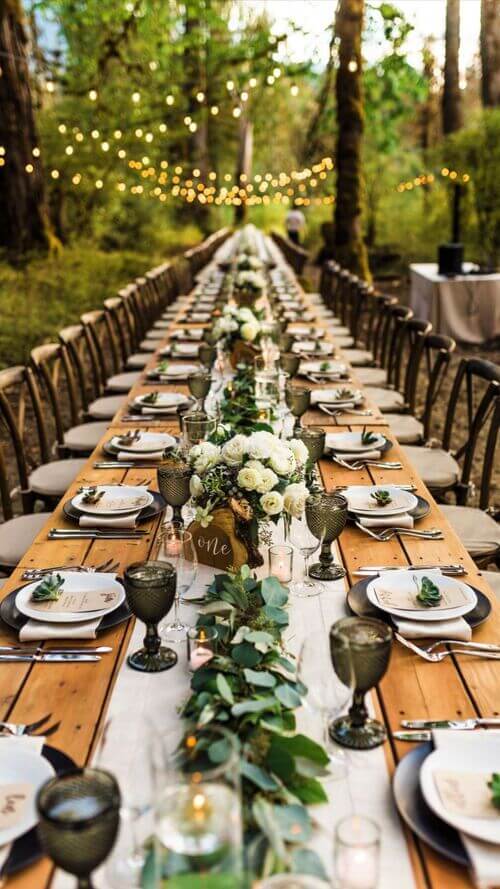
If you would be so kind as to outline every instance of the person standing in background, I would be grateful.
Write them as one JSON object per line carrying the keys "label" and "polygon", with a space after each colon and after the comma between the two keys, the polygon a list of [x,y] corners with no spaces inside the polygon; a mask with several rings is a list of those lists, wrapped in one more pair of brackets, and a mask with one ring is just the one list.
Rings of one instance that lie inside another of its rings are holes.
{"label": "person standing in background", "polygon": [[304,215],[295,204],[294,206],[287,214],[285,223],[288,237],[293,243],[300,245],[300,237],[301,233],[305,227],[306,223]]}

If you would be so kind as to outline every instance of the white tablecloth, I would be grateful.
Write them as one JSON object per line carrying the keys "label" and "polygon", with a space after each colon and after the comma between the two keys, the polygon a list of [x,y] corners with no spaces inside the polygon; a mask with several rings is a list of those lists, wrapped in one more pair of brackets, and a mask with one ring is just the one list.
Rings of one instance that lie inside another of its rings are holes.
{"label": "white tablecloth", "polygon": [[[411,280],[410,305],[417,318],[431,321],[435,332],[453,337],[460,342],[480,344],[500,335],[500,274],[495,273],[490,275],[470,274],[449,278],[438,274],[438,267],[436,263],[410,264]],[[470,263],[464,263],[464,269],[472,268]]]}

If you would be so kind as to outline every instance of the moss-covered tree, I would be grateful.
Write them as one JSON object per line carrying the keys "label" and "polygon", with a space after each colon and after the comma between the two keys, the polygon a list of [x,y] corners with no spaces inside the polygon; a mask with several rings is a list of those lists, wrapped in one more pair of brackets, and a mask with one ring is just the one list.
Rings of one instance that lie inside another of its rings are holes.
{"label": "moss-covered tree", "polygon": [[364,122],[361,47],[364,7],[364,0],[340,0],[336,20],[336,33],[339,40],[339,64],[336,80],[336,92],[338,131],[336,153],[337,175],[337,191],[335,209],[335,255],[339,262],[357,274],[365,278],[369,277],[368,259],[362,231],[362,143]]}
{"label": "moss-covered tree", "polygon": [[445,54],[444,81],[442,105],[443,131],[445,135],[460,129],[462,125],[462,112],[459,79],[460,18],[460,0],[447,0],[446,11]]}
{"label": "moss-covered tree", "polygon": [[481,77],[481,84],[482,102],[485,107],[494,107],[500,105],[500,0],[481,0],[481,19],[480,42],[481,66],[482,70]]}

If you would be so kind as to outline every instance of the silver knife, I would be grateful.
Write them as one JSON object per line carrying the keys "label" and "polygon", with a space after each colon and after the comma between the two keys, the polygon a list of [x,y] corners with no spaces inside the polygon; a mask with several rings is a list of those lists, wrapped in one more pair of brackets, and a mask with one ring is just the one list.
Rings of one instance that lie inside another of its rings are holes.
{"label": "silver knife", "polygon": [[0,646],[0,654],[32,655],[41,654],[70,654],[74,655],[81,654],[103,654],[112,652],[112,647],[108,646],[103,646],[84,648],[85,647],[75,648],[53,648],[45,650],[40,646],[34,648],[15,646]]}
{"label": "silver knife", "polygon": [[434,729],[445,728],[455,730],[472,730],[479,726],[500,726],[500,717],[492,717],[490,718],[472,718],[464,720],[401,720],[401,727],[405,729]]}
{"label": "silver knife", "polygon": [[464,567],[460,565],[424,565],[420,564],[418,565],[406,565],[398,566],[394,565],[376,566],[360,566],[357,570],[353,572],[353,576],[375,576],[382,572],[397,570],[430,570],[439,568],[444,575],[459,576],[467,573]]}
{"label": "silver knife", "polygon": [[52,654],[48,652],[41,654],[29,654],[25,655],[17,654],[0,654],[0,663],[4,663],[8,662],[15,663],[21,662],[32,663],[42,663],[87,662],[97,662],[101,660],[101,656],[89,654]]}
{"label": "silver knife", "polygon": [[410,742],[421,742],[430,741],[432,736],[431,731],[415,731],[411,732],[397,731],[392,733],[392,738],[399,741]]}

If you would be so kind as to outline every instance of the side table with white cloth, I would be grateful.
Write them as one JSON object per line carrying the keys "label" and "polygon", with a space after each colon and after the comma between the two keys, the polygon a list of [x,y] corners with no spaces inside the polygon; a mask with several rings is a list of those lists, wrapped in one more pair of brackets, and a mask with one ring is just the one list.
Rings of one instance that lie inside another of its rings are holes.
{"label": "side table with white cloth", "polygon": [[[500,336],[500,273],[487,274],[473,273],[450,277],[438,274],[438,263],[418,263],[410,265],[411,284],[410,297],[410,305],[416,317],[429,321],[433,324],[434,332],[450,336],[462,343],[480,344]],[[474,268],[473,263],[463,263],[464,271],[467,272]]]}

